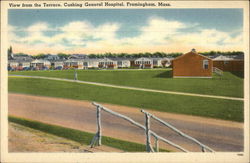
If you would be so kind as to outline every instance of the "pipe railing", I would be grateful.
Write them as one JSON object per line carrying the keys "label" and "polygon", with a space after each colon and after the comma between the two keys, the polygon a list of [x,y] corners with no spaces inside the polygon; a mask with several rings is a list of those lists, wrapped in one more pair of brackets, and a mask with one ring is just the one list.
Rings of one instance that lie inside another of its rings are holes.
{"label": "pipe railing", "polygon": [[[91,142],[90,146],[93,147],[94,147],[97,141],[98,146],[99,145],[101,145],[101,110],[105,111],[106,112],[121,118],[128,121],[132,124],[146,131],[146,127],[137,122],[130,118],[126,116],[119,113],[113,111],[94,102],[92,104],[97,107],[97,131]],[[155,147],[156,151],[159,151],[159,147],[158,142],[160,140],[165,143],[170,145],[184,152],[189,152],[189,151],[178,145],[158,135],[154,132],[150,130],[148,130],[150,134],[148,134],[154,136],[155,140]],[[154,150],[152,147],[148,147],[146,148],[148,152],[154,152]]]}
{"label": "pipe railing", "polygon": [[216,67],[213,67],[213,72],[214,72],[219,75],[222,76],[223,75],[223,71],[220,69]]}
{"label": "pipe railing", "polygon": [[164,121],[150,113],[143,110],[140,111],[146,115],[148,116],[146,117],[151,117],[156,120],[162,124],[166,126],[180,135],[192,141],[197,144],[201,147],[202,152],[205,152],[207,150],[211,152],[214,152],[214,150],[213,150],[207,146],[203,144],[196,139],[184,133],[176,128],[170,124]]}

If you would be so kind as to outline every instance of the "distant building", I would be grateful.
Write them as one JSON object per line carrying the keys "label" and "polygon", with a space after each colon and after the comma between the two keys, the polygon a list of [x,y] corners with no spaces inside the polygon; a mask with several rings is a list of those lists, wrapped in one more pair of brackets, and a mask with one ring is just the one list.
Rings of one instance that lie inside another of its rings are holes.
{"label": "distant building", "polygon": [[70,68],[83,69],[83,60],[81,59],[69,59],[65,61],[64,64],[64,68]]}
{"label": "distant building", "polygon": [[58,60],[53,60],[49,61],[51,62],[51,65],[53,68],[62,67],[64,66],[64,62],[67,60],[60,59],[56,59]]}
{"label": "distant building", "polygon": [[137,68],[153,68],[153,63],[152,59],[144,57],[140,57],[142,58],[138,58],[136,59],[131,61],[131,66]]}
{"label": "distant building", "polygon": [[113,58],[111,59],[117,62],[117,68],[129,68],[131,64],[130,63],[130,59],[126,58],[119,57],[117,58]]}
{"label": "distant building", "polygon": [[39,69],[39,70],[44,68],[45,67],[50,68],[51,64],[51,62],[47,60],[41,59],[35,59],[37,60],[33,60],[31,63],[31,67]]}
{"label": "distant building", "polygon": [[208,78],[212,77],[212,73],[213,63],[211,59],[196,52],[195,49],[192,49],[192,51],[188,53],[182,55],[172,60],[173,73],[173,77],[204,77]]}
{"label": "distant building", "polygon": [[171,66],[171,61],[175,58],[169,58],[165,57],[161,59],[161,64],[163,67],[167,67]]}
{"label": "distant building", "polygon": [[14,55],[11,60],[8,60],[8,67],[13,69],[16,70],[21,70],[26,67],[30,67],[32,60],[32,58],[28,56],[24,57],[18,56],[14,57]]}
{"label": "distant building", "polygon": [[69,56],[69,59],[87,59],[88,57],[88,55],[84,54],[73,54]]}
{"label": "distant building", "polygon": [[153,68],[162,67],[163,66],[162,63],[163,58],[151,58],[153,66]]}
{"label": "distant building", "polygon": [[84,69],[93,68],[98,68],[98,66],[100,59],[96,58],[90,58],[92,59],[88,58],[90,59],[84,59],[83,62],[83,67]]}
{"label": "distant building", "polygon": [[223,71],[244,71],[244,58],[243,54],[242,56],[237,56],[229,57],[220,55],[213,59],[213,66],[222,70]]}
{"label": "distant building", "polygon": [[109,58],[102,58],[104,59],[100,59],[98,65],[99,68],[110,68],[113,69],[111,68],[116,69],[117,67],[117,61],[114,60]]}
{"label": "distant building", "polygon": [[44,59],[47,60],[52,61],[59,60],[61,58],[57,55],[47,54],[49,55],[46,55]]}

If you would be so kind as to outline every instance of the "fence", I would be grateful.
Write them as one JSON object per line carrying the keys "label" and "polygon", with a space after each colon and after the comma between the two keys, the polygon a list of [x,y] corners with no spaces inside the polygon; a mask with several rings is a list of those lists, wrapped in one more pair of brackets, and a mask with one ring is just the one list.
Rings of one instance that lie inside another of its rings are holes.
{"label": "fence", "polygon": [[[214,152],[212,149],[203,144],[197,140],[185,134],[174,127],[168,123],[145,111],[141,109],[141,112],[145,114],[145,126],[144,126],[130,118],[126,116],[119,113],[113,111],[94,102],[92,103],[95,107],[96,105],[97,119],[97,131],[91,142],[90,146],[94,148],[95,144],[96,144],[100,146],[101,144],[102,129],[101,128],[101,112],[102,110],[113,115],[128,121],[134,125],[144,130],[145,130],[146,140],[146,151],[151,152],[159,152],[159,140],[176,148],[184,152],[189,152],[188,150],[160,136],[154,132],[150,129],[150,119],[151,117],[176,132],[180,135],[194,142],[200,146],[202,150],[202,152],[206,152],[206,150],[210,152]],[[155,147],[153,148],[151,144],[151,135],[154,137],[155,141]]]}

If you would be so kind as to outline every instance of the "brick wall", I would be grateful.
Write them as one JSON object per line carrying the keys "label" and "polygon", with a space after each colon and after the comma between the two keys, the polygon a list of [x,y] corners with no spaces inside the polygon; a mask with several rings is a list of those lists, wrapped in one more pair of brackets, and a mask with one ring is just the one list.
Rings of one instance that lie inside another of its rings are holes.
{"label": "brick wall", "polygon": [[[179,57],[172,61],[173,65],[173,74],[174,78],[176,76],[199,77],[211,77],[212,75],[212,70],[213,64],[212,60],[205,57],[194,52],[190,52],[188,53],[183,55]],[[208,68],[206,69],[203,68],[203,60],[208,60]]]}

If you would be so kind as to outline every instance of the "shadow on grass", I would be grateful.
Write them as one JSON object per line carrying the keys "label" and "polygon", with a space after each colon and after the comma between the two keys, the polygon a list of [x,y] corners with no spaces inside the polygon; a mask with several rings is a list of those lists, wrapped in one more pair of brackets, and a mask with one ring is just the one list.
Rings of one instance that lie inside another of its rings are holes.
{"label": "shadow on grass", "polygon": [[153,77],[158,78],[172,78],[172,70],[168,70],[170,71],[165,71],[160,73]]}
{"label": "shadow on grass", "polygon": [[236,76],[243,79],[244,77],[244,71],[232,71],[231,73]]}
{"label": "shadow on grass", "polygon": [[[31,128],[44,132],[75,141],[80,143],[83,144],[89,145],[91,141],[94,136],[94,134],[78,130],[50,124],[48,124],[40,122],[12,116],[9,116],[8,119],[11,122],[15,123]],[[109,137],[105,136],[102,136],[102,143],[105,145],[115,148],[120,149],[126,152],[145,152],[146,146],[143,144],[136,143]],[[169,152],[169,150],[161,149],[160,148],[160,152]]]}

